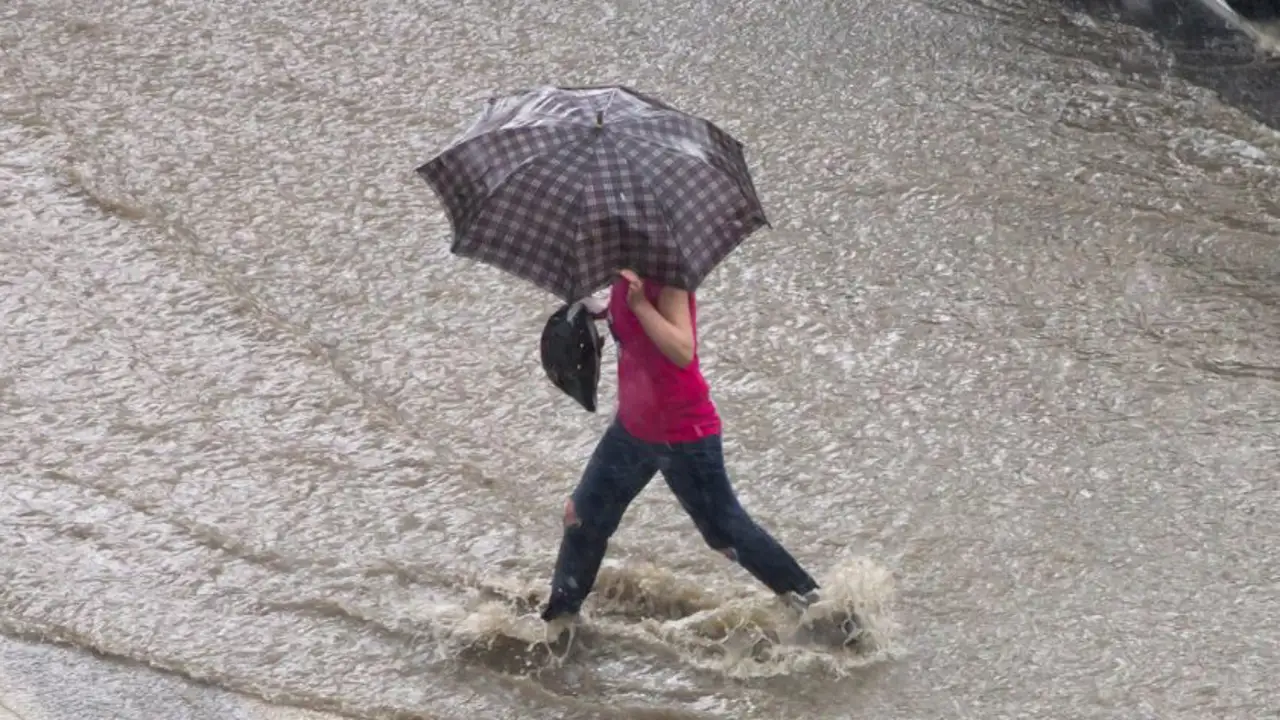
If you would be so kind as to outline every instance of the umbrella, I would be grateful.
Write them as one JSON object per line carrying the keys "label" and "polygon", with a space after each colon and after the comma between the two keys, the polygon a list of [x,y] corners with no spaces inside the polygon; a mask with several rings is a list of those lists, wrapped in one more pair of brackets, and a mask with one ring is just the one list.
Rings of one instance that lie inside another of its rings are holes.
{"label": "umbrella", "polygon": [[569,88],[543,87],[491,99],[471,127],[434,158],[416,169],[444,204],[453,230],[451,252],[498,268],[529,281],[570,303],[609,283],[624,266],[655,282],[694,291],[708,273],[750,234],[768,223],[752,182],[740,142],[709,121],[685,114],[662,102],[622,86]]}

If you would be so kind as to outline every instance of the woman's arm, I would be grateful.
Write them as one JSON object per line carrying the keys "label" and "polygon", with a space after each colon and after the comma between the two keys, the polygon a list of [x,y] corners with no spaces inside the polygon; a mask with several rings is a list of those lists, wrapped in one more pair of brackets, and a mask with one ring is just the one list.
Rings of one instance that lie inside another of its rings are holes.
{"label": "woman's arm", "polygon": [[629,298],[638,295],[634,301],[629,303],[646,333],[664,355],[681,369],[692,363],[695,352],[695,341],[689,307],[689,296],[687,291],[671,287],[664,287],[659,295],[656,308],[641,292],[632,294]]}

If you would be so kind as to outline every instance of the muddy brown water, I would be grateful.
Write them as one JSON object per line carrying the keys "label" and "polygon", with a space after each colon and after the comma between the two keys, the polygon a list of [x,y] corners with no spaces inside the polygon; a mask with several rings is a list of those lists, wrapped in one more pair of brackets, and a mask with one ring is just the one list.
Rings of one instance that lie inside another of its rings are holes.
{"label": "muddy brown water", "polygon": [[[441,2],[12,0],[0,12],[0,629],[15,637],[54,640],[269,700],[361,718],[1264,718],[1280,713],[1280,559],[1280,247],[1280,136],[1257,108],[1234,104],[1186,71],[1192,50],[1079,8],[1040,2]],[[713,119],[744,140],[772,223],[718,269],[700,294],[702,360],[725,420],[728,461],[745,504],[822,579],[834,601],[860,608],[874,640],[855,653],[758,642],[786,620],[752,578],[707,548],[661,483],[642,494],[619,530],[577,654],[554,664],[537,645],[536,604],[553,563],[561,505],[609,415],[586,415],[541,377],[535,344],[551,298],[449,255],[445,218],[413,170],[461,127],[488,93],[539,83],[628,82]],[[72,694],[110,691],[88,682]]]}

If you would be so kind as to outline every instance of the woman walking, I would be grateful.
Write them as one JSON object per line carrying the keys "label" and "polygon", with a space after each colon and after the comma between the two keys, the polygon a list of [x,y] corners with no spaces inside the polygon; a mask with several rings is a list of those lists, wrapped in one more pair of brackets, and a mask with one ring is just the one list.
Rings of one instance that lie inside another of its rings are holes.
{"label": "woman walking", "polygon": [[618,413],[595,449],[579,483],[564,507],[564,529],[552,582],[551,593],[541,618],[548,622],[548,638],[553,641],[566,628],[593,587],[609,541],[630,503],[659,471],[710,547],[736,562],[798,611],[817,601],[817,583],[769,533],[754,522],[737,500],[724,464],[720,418],[698,364],[696,305],[694,294],[675,288],[648,284],[630,270],[623,270],[611,289],[607,307],[588,307],[598,319],[606,316],[618,347]]}

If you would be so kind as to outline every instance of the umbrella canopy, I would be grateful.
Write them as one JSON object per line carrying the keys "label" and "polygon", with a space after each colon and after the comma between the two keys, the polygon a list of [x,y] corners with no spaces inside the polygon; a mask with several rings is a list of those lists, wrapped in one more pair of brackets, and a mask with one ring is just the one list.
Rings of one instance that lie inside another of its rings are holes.
{"label": "umbrella canopy", "polygon": [[624,87],[541,88],[490,100],[476,121],[441,153],[417,169],[443,203],[453,228],[452,252],[498,268],[529,281],[571,303],[612,281],[619,268],[630,268],[650,281],[694,291],[708,273],[750,234],[767,223],[744,157],[741,143],[711,123]]}

